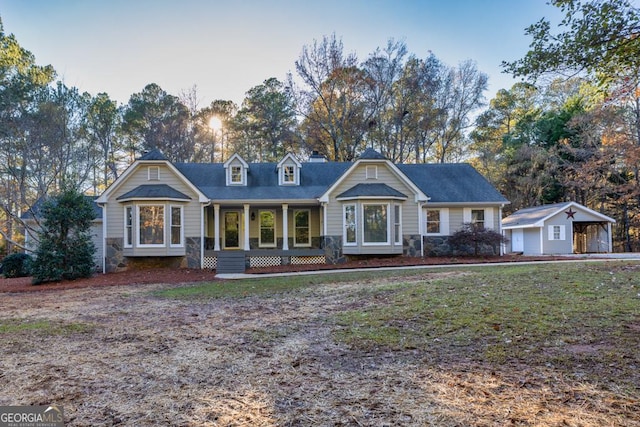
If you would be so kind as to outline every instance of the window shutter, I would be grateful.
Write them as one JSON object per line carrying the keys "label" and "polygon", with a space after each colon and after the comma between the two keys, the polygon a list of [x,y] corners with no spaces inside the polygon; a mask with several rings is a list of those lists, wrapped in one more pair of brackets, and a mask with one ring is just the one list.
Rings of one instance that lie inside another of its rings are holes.
{"label": "window shutter", "polygon": [[485,221],[484,225],[485,229],[489,229],[492,230],[494,229],[493,208],[488,208],[484,210],[485,214]]}
{"label": "window shutter", "polygon": [[440,233],[444,235],[450,235],[449,222],[449,209],[447,208],[441,208],[440,211]]}

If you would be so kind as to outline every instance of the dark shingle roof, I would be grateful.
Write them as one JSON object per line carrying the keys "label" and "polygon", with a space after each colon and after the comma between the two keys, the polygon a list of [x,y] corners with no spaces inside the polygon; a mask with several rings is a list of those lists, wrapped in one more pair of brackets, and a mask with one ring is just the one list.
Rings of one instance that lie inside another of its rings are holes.
{"label": "dark shingle roof", "polygon": [[161,160],[165,161],[168,160],[159,150],[155,149],[152,150],[142,155],[138,160],[143,160],[147,161],[154,160]]}
{"label": "dark shingle roof", "polygon": [[386,160],[386,158],[381,154],[372,148],[367,148],[358,158],[361,160],[365,159],[370,160]]}
{"label": "dark shingle roof", "polygon": [[[235,200],[239,201],[250,200],[312,200],[320,197],[354,164],[350,162],[308,162],[302,164],[300,171],[300,185],[279,185],[277,163],[251,163],[247,172],[247,186],[227,186],[224,165],[219,163],[175,163],[174,166],[207,197],[213,200]],[[488,181],[469,164],[400,164],[396,166],[424,193],[429,196],[431,203],[509,203]],[[374,150],[367,149],[359,159],[385,159]],[[396,197],[408,197],[400,192]]]}
{"label": "dark shingle roof", "polygon": [[422,191],[430,198],[429,203],[478,203],[484,202],[493,203],[510,203],[507,199],[503,196],[475,169],[471,165],[464,163],[454,164],[398,164],[397,167]]}
{"label": "dark shingle roof", "polygon": [[353,164],[349,163],[334,162],[318,163],[302,163],[300,171],[300,185],[279,185],[276,163],[251,163],[247,172],[247,186],[226,186],[225,170],[222,164],[176,163],[174,166],[207,197],[218,200],[309,200],[318,198]]}
{"label": "dark shingle roof", "polygon": [[192,198],[166,184],[154,184],[152,185],[141,185],[126,193],[116,198],[116,200],[135,199],[156,199],[160,198],[189,200]]}
{"label": "dark shingle roof", "polygon": [[366,184],[361,183],[354,186],[337,196],[338,199],[343,198],[368,197],[393,197],[405,199],[409,197],[384,183]]}

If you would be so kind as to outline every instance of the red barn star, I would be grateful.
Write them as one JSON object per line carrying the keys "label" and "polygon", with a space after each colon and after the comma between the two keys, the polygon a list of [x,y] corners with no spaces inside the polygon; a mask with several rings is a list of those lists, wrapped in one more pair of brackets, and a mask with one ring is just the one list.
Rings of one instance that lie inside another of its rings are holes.
{"label": "red barn star", "polygon": [[572,210],[571,206],[568,211],[565,211],[566,215],[568,220],[570,218],[575,219],[574,216],[577,212]]}

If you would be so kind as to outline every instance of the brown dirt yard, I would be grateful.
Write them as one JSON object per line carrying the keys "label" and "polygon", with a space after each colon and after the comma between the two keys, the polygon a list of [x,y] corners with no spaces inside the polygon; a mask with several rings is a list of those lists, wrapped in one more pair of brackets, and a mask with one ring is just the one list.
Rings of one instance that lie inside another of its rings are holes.
{"label": "brown dirt yard", "polygon": [[[214,279],[214,272],[187,270],[157,270],[97,276],[88,280],[34,287],[25,279],[4,280],[0,285],[0,334],[2,354],[0,361],[0,405],[63,405],[67,426],[429,426],[502,426],[506,425],[579,426],[640,426],[640,421],[629,414],[638,409],[637,403],[626,402],[609,395],[597,395],[604,400],[586,405],[594,396],[592,386],[569,381],[551,372],[525,366],[488,367],[461,360],[443,364],[424,359],[419,351],[359,352],[333,340],[331,315],[362,304],[357,292],[375,286],[388,286],[393,279],[320,285],[285,294],[201,300],[180,300],[157,297],[152,291]],[[433,271],[402,279],[428,281],[441,275],[465,273]]]}

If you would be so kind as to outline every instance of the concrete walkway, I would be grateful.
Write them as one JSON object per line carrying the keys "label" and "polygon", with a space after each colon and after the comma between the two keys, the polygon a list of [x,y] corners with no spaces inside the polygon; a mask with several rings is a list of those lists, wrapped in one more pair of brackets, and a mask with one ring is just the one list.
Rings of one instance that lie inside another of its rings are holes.
{"label": "concrete walkway", "polygon": [[374,270],[379,271],[422,269],[455,268],[492,266],[505,266],[517,264],[535,264],[577,262],[605,262],[615,260],[640,261],[640,253],[610,253],[606,254],[582,254],[568,255],[576,259],[562,260],[536,261],[483,263],[469,264],[449,264],[427,265],[400,266],[394,267],[377,267],[361,268],[312,270],[308,271],[255,274],[240,273],[216,274],[215,278],[228,280],[277,277],[296,276],[326,274],[336,274],[354,272],[365,272]]}

